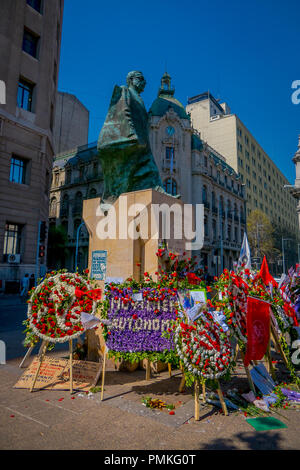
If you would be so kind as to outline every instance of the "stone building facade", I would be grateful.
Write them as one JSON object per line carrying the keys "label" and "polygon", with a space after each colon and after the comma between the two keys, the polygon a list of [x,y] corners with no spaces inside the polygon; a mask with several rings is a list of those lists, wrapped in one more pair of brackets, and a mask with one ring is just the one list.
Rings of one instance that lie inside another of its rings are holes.
{"label": "stone building facade", "polygon": [[204,222],[205,244],[201,251],[202,265],[208,267],[209,274],[219,274],[225,267],[232,268],[233,262],[238,259],[246,221],[244,194],[244,187],[238,174],[227,163],[224,157],[204,142],[197,131],[193,127],[189,116],[180,102],[174,97],[175,91],[171,84],[171,77],[166,73],[162,78],[157,98],[153,103],[150,109],[150,140],[152,151],[159,169],[165,190],[174,194],[180,194],[182,200],[186,203],[198,204],[203,203],[205,207],[205,218]]}
{"label": "stone building facade", "polygon": [[[300,135],[299,133],[298,142],[298,148],[292,160],[293,160],[294,164],[295,164],[296,176],[295,183],[293,187],[291,189],[291,193],[296,200],[297,202],[297,210],[298,220],[299,232],[300,230]],[[298,262],[300,262],[299,251],[299,244],[298,247]]]}
{"label": "stone building facade", "polygon": [[55,121],[53,134],[54,138],[54,142],[55,154],[59,154],[65,151],[67,151],[78,146],[82,146],[88,144],[89,116],[89,111],[75,95],[64,92],[58,92],[56,99]]}
{"label": "stone building facade", "polygon": [[96,143],[94,142],[56,156],[53,164],[52,181],[50,195],[49,220],[49,230],[53,227],[59,227],[63,229],[67,238],[67,242],[64,256],[58,262],[55,267],[66,268],[71,271],[75,271],[75,261],[77,237],[78,234],[78,248],[77,265],[80,272],[88,266],[88,233],[84,224],[82,226],[82,208],[84,199],[93,198],[101,196],[103,187],[103,180],[100,163],[97,154]]}
{"label": "stone building facade", "polygon": [[2,0],[0,19],[0,78],[6,85],[5,103],[0,105],[0,163],[1,167],[0,182],[0,272],[1,287],[9,290],[9,286],[18,288],[18,283],[25,273],[39,275],[46,269],[45,256],[40,258],[37,249],[40,222],[47,223],[49,210],[49,192],[54,152],[53,141],[53,132],[59,64],[64,1],[60,0],[45,1],[41,0]]}
{"label": "stone building facade", "polygon": [[297,240],[299,233],[295,201],[285,186],[291,184],[260,145],[255,138],[237,115],[231,112],[229,106],[216,100],[210,92],[206,92],[190,98],[185,110],[190,114],[193,127],[199,131],[202,139],[223,155],[228,163],[241,177],[242,182],[245,186],[247,216],[249,216],[252,210],[258,209],[265,213],[271,221],[292,233]]}
{"label": "stone building facade", "polygon": [[[174,96],[175,91],[171,86],[171,76],[164,74],[158,94],[149,111],[150,123],[150,144],[166,191],[173,195],[179,194],[183,202],[192,204],[203,203],[205,207],[205,244],[200,254],[202,266],[207,266],[211,276],[220,273],[224,267],[232,268],[233,262],[238,259],[245,226],[245,214],[244,187],[238,174],[226,163],[225,158],[202,141],[198,133],[193,129],[190,119],[183,106]],[[96,142],[87,146],[79,147],[72,152],[59,155],[54,162],[50,202],[50,223],[57,226],[63,225],[68,236],[67,254],[64,265],[72,271],[75,267],[76,233],[81,221],[82,199],[101,196],[103,187],[100,163],[97,156]],[[78,246],[78,268],[82,269],[87,266],[87,254],[88,240],[87,233],[83,227],[79,231]]]}

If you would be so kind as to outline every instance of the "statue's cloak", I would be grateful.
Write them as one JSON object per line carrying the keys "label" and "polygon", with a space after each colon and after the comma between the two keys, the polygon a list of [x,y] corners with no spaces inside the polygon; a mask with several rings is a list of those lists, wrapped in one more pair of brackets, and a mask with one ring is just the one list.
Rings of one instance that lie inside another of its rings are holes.
{"label": "statue's cloak", "polygon": [[157,187],[162,185],[157,166],[151,151],[148,130],[148,115],[142,99],[132,88],[116,85],[114,89],[109,108],[104,124],[99,135],[97,148],[102,167],[104,182],[104,193],[102,199],[105,201],[114,200],[121,194],[127,192]]}

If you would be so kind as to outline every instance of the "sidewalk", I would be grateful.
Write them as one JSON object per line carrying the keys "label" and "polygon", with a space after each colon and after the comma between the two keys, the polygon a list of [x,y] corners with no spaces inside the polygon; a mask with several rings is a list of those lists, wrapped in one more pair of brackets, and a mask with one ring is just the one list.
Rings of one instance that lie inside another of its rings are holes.
{"label": "sidewalk", "polygon": [[[295,410],[279,410],[287,419],[277,417],[289,426],[284,429],[256,432],[245,420],[244,414],[231,412],[227,418],[208,405],[200,407],[200,421],[194,422],[194,399],[190,389],[181,395],[178,391],[181,376],[180,371],[172,371],[172,378],[169,377],[168,371],[157,374],[149,381],[145,381],[145,371],[125,372],[115,371],[113,366],[107,368],[104,399],[101,403],[100,393],[88,394],[75,392],[72,397],[68,391],[35,391],[31,393],[28,389],[13,389],[14,385],[25,370],[18,367],[22,358],[11,360],[0,367],[0,449],[35,449],[64,450],[68,449],[139,450],[185,450],[230,449],[298,450],[300,446],[300,413]],[[170,403],[183,402],[173,416],[165,412],[152,410],[142,406],[141,399],[147,396],[159,398]],[[247,383],[243,369],[239,363],[234,380],[247,390]],[[63,357],[62,351],[48,354]]]}

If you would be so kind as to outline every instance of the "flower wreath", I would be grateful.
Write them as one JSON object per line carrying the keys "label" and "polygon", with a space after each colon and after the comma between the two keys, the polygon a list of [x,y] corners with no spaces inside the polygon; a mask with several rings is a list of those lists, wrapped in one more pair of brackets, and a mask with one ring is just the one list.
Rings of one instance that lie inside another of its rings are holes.
{"label": "flower wreath", "polygon": [[29,299],[27,315],[30,327],[35,334],[42,339],[54,343],[62,343],[80,336],[85,330],[81,322],[81,312],[92,314],[96,313],[97,301],[101,298],[101,293],[100,289],[88,290],[91,286],[90,282],[85,277],[75,273],[54,273],[52,276],[48,277],[33,290]]}
{"label": "flower wreath", "polygon": [[177,327],[175,331],[175,345],[177,353],[186,370],[196,376],[200,376],[204,379],[217,379],[226,373],[233,360],[233,353],[230,342],[230,337],[219,324],[215,322],[212,314],[206,311],[195,321],[191,325],[182,321]]}
{"label": "flower wreath", "polygon": [[[231,271],[230,273],[226,268],[218,280],[214,286],[221,296],[218,300],[213,300],[213,306],[215,309],[223,312],[225,316],[227,325],[229,326],[232,335],[233,335],[240,341],[245,344],[247,340],[246,317],[247,313],[247,297],[249,290],[249,286],[243,279],[241,275],[238,275]],[[244,276],[248,280],[249,282],[248,276]]]}

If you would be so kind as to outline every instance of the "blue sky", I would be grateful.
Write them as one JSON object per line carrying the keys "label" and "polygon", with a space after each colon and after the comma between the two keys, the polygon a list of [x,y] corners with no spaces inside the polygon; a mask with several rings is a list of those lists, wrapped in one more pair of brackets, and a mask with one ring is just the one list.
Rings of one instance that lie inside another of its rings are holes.
{"label": "blue sky", "polygon": [[125,84],[126,75],[131,70],[141,70],[146,78],[147,86],[142,96],[148,110],[157,95],[160,79],[166,68],[172,79],[176,97],[186,106],[188,97],[208,90],[217,98],[228,103],[232,112],[236,113],[287,178],[294,184],[295,168],[291,159],[297,148],[300,131],[300,106],[292,103],[292,82],[300,79],[300,0],[215,0],[210,2],[201,0],[161,0],[141,1],[65,0],[59,82],[59,90],[75,94],[90,111],[89,141],[96,141],[106,115],[114,84]]}

